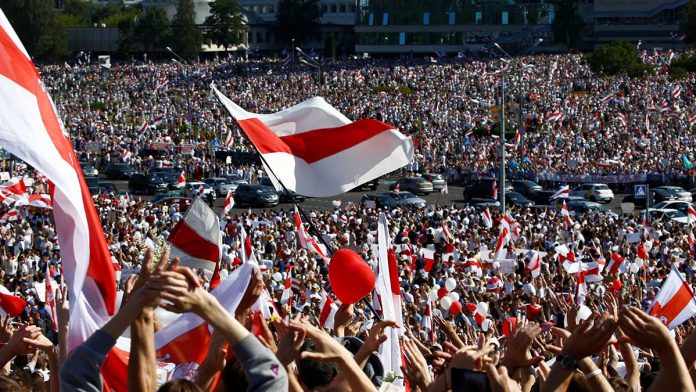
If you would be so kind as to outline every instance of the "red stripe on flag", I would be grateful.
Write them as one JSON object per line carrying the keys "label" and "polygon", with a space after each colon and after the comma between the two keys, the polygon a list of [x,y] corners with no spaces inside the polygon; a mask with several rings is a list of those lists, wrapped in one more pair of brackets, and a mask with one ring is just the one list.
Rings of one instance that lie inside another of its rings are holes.
{"label": "red stripe on flag", "polygon": [[327,320],[331,313],[332,309],[331,305],[333,304],[333,300],[327,295],[329,294],[325,294],[326,298],[326,300],[321,310],[319,311],[321,312],[319,317],[320,325],[324,326]]}
{"label": "red stripe on flag", "polygon": [[[47,94],[39,82],[40,78],[37,69],[18,47],[4,29],[0,28],[0,75],[4,76],[21,86],[36,97],[42,121],[53,144],[60,155],[74,170],[80,182],[82,199],[86,215],[89,233],[89,245],[90,251],[87,275],[93,279],[104,299],[105,305],[109,314],[114,314],[116,303],[116,293],[115,276],[111,263],[111,258],[103,232],[102,227],[82,172],[77,166],[78,161],[69,138],[64,135],[52,104]],[[65,244],[72,243],[71,233],[58,233],[64,238],[61,242]],[[52,187],[50,196],[54,196]]]}
{"label": "red stripe on flag", "polygon": [[174,228],[168,238],[169,242],[177,248],[190,256],[200,259],[208,260],[217,263],[219,259],[219,249],[217,244],[212,243],[207,239],[203,237],[187,225],[185,220],[181,220]]}
{"label": "red stripe on flag", "polygon": [[686,283],[682,282],[679,289],[669,300],[664,306],[656,301],[650,313],[652,315],[661,319],[666,319],[665,325],[669,326],[674,319],[684,310],[693,299],[694,294]]}
{"label": "red stripe on flag", "polygon": [[[238,121],[239,123],[261,154],[283,152],[293,155],[310,164],[328,157],[361,143],[383,132],[393,129],[390,125],[371,119],[364,119],[339,127],[314,130],[297,134],[279,137],[262,122],[257,117]],[[315,147],[319,145],[323,147],[320,149]]]}

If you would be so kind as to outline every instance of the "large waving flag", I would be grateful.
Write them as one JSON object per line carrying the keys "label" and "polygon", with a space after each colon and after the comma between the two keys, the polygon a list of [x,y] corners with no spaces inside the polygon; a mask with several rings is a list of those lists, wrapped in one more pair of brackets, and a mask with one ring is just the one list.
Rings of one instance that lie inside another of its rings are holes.
{"label": "large waving flag", "polygon": [[181,265],[193,268],[203,268],[212,274],[222,255],[222,239],[218,217],[203,201],[200,197],[196,197],[182,219],[175,225],[167,239],[171,245],[171,257],[180,259]]}
{"label": "large waving flag", "polygon": [[692,289],[677,270],[673,269],[665,280],[652,305],[649,314],[656,317],[670,329],[675,328],[696,314],[696,299]]}
{"label": "large waving flag", "polygon": [[414,151],[412,140],[386,124],[370,118],[352,122],[320,97],[313,98],[281,111],[270,114],[259,114],[247,112],[213,87],[217,96],[252,142],[272,171],[287,188],[305,196],[321,197],[338,195],[380,176],[400,168],[407,164],[413,159]]}
{"label": "large waving flag", "polygon": [[15,177],[0,186],[0,201],[1,201],[9,205],[11,205],[16,202],[25,202],[29,196],[26,186],[22,178]]}
{"label": "large waving flag", "polygon": [[0,11],[0,112],[0,146],[20,158],[43,174],[50,181],[54,216],[61,252],[64,274],[69,288],[70,302],[70,332],[68,342],[69,351],[73,349],[104,324],[110,315],[115,311],[116,297],[115,275],[99,218],[96,211],[70,140],[67,136],[57,115],[54,104],[47,93],[29,56],[4,14]]}

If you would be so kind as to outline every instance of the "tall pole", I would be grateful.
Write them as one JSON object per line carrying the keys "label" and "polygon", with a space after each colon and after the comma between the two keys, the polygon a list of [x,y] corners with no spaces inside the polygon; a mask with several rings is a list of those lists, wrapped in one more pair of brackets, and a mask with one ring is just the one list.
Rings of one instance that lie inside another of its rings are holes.
{"label": "tall pole", "polygon": [[500,175],[501,182],[500,183],[500,191],[501,197],[500,202],[502,214],[505,214],[506,207],[505,204],[506,199],[505,182],[506,171],[505,144],[505,78],[506,68],[502,66],[501,71],[501,108],[500,143],[501,162]]}

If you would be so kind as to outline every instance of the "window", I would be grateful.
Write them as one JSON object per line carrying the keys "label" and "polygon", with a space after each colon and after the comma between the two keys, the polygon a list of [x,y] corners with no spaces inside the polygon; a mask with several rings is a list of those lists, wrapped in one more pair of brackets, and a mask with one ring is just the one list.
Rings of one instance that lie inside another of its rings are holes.
{"label": "window", "polygon": [[503,11],[501,15],[501,24],[505,25],[509,24],[509,16],[507,11]]}
{"label": "window", "polygon": [[553,23],[553,22],[555,18],[555,12],[550,10],[549,12],[548,10],[548,22],[549,24]]}
{"label": "window", "polygon": [[400,32],[399,35],[399,45],[405,45],[406,37],[406,36],[405,32]]}
{"label": "window", "polygon": [[430,23],[430,13],[428,12],[424,12],[423,15],[423,22],[422,20],[423,25],[429,25]]}
{"label": "window", "polygon": [[448,22],[450,25],[454,25],[456,21],[456,13],[454,12],[449,12],[448,18]]}
{"label": "window", "polygon": [[388,12],[384,12],[382,18],[382,24],[383,26],[387,26],[389,21],[389,14]]}
{"label": "window", "polygon": [[344,4],[340,4],[339,7],[339,12],[342,13],[346,13],[346,5]]}
{"label": "window", "polygon": [[321,7],[322,14],[323,13],[327,13],[327,6],[326,4],[322,4]]}
{"label": "window", "polygon": [[480,11],[476,11],[475,14],[475,24],[482,24],[482,12]]}
{"label": "window", "polygon": [[369,13],[368,20],[368,25],[372,26],[374,23],[374,15],[373,13]]}
{"label": "window", "polygon": [[330,13],[336,13],[336,4],[331,4],[330,7]]}

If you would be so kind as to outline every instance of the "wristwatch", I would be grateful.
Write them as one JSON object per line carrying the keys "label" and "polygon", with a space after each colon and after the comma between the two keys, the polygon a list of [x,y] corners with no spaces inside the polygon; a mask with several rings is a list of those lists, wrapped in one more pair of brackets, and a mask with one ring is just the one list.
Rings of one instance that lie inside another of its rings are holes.
{"label": "wristwatch", "polygon": [[565,370],[571,371],[575,371],[578,367],[578,361],[576,360],[572,357],[568,355],[563,354],[559,354],[556,358],[556,362],[560,364]]}

